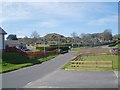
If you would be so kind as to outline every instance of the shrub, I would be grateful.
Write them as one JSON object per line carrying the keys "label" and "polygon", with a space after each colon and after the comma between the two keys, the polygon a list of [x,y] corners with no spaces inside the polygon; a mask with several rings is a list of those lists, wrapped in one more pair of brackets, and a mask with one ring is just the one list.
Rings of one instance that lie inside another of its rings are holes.
{"label": "shrub", "polygon": [[63,46],[65,47],[61,47],[59,48],[63,51],[69,50],[69,47],[67,46]]}
{"label": "shrub", "polygon": [[39,52],[41,51],[37,49],[35,52]]}
{"label": "shrub", "polygon": [[[58,48],[56,47],[45,47],[45,50],[49,51],[53,50],[56,50]],[[36,47],[36,49],[41,51],[44,50],[44,47]]]}
{"label": "shrub", "polygon": [[109,47],[113,47],[117,45],[116,43],[112,43],[114,44],[110,44]]}
{"label": "shrub", "polygon": [[[61,47],[55,46],[48,46],[50,47],[45,47],[46,52],[47,51],[50,51],[55,50],[59,48],[59,49],[64,51],[69,50],[69,47],[67,46],[59,46]],[[44,47],[36,47],[36,49],[41,51],[44,50]]]}

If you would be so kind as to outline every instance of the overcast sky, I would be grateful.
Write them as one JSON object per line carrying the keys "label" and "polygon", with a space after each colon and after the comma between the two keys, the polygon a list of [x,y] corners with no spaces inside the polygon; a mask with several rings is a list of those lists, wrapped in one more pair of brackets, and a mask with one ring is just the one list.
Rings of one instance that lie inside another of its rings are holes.
{"label": "overcast sky", "polygon": [[8,34],[15,34],[19,37],[30,36],[30,34],[34,31],[36,31],[42,36],[48,33],[58,33],[66,36],[70,36],[71,33],[74,32],[78,33],[78,35],[82,33],[93,33],[102,32],[106,29],[111,29],[113,34],[117,34],[118,32],[118,3],[116,2],[84,2],[86,3],[80,2],[35,2],[37,3],[29,2],[10,2],[4,3],[6,2],[2,3],[1,2],[0,9],[2,6],[2,11],[0,11],[0,17],[2,17],[2,20],[0,21],[0,25]]}

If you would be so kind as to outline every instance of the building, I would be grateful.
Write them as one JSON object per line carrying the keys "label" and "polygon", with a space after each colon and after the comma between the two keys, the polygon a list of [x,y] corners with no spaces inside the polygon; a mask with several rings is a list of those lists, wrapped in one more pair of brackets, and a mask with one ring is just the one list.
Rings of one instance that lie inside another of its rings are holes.
{"label": "building", "polygon": [[24,43],[17,40],[6,40],[5,42],[5,46],[12,47],[16,47],[20,45],[22,44],[20,43]]}
{"label": "building", "polygon": [[5,43],[4,45],[5,42],[5,38],[4,40],[5,34],[7,34],[0,26],[0,50],[6,49],[5,48]]}

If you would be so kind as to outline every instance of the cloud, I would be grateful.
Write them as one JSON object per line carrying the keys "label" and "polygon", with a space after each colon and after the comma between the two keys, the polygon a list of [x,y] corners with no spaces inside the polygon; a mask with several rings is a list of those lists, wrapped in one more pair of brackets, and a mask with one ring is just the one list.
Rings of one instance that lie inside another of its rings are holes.
{"label": "cloud", "polygon": [[52,2],[42,2],[38,3],[34,2],[15,3],[7,2],[9,3],[4,3],[3,6],[3,12],[2,19],[3,17],[3,22],[6,21],[11,21],[31,19],[35,19],[38,18],[36,19],[50,18],[48,19],[55,18],[63,18],[78,19],[78,18],[82,20],[82,19],[86,13],[87,11],[83,4],[79,2],[80,6],[78,5],[76,6],[77,3],[71,3],[67,2],[69,3]]}
{"label": "cloud", "polygon": [[[69,20],[74,21],[86,23],[89,22],[89,24],[93,25],[93,24],[97,25],[102,25],[109,22],[114,22],[109,20],[111,18],[116,18],[114,17],[101,18],[97,20],[95,18],[98,14],[109,15],[116,13],[117,12],[111,9],[114,8],[109,5],[110,4],[102,3],[82,3],[66,2],[68,3],[62,2],[28,2],[21,2],[23,3],[18,2],[18,3],[13,2],[9,2],[7,3],[3,3],[2,6],[3,13],[2,16],[0,15],[2,18],[2,22],[20,21],[20,20],[24,21],[26,20],[30,20],[34,22],[34,23],[39,22],[37,25],[41,25],[39,26],[44,27],[50,28],[55,27],[62,23],[63,22],[65,22]],[[56,21],[52,20],[54,19],[58,21]],[[110,8],[111,10],[109,10]],[[92,10],[93,9],[95,10]]]}
{"label": "cloud", "polygon": [[82,12],[81,10],[81,15],[79,11],[80,11],[80,7],[79,9],[76,7],[71,4],[73,3],[66,3],[52,2],[45,2],[47,3],[43,2],[44,3],[40,2],[42,3],[28,3],[26,4],[32,8],[30,9],[34,11],[32,12],[39,13],[40,16],[45,15],[49,17],[49,14],[52,18],[52,16],[55,17],[67,17],[74,18],[80,16],[82,16]]}
{"label": "cloud", "polygon": [[[61,2],[42,2],[40,3],[27,3],[27,4],[33,12],[38,14],[40,19],[45,18],[58,18],[56,19],[60,18],[65,19],[67,18],[71,20],[81,21],[83,22],[88,20],[89,19],[94,18],[94,16],[96,16],[100,14],[107,15],[111,15],[116,14],[117,10],[113,9],[114,8],[110,5],[112,4],[106,3],[78,3],[80,2],[76,3],[72,2],[74,3],[66,2],[68,3],[63,2],[65,3]],[[117,6],[117,3],[116,4]]]}
{"label": "cloud", "polygon": [[106,24],[118,22],[118,16],[116,15],[112,15],[114,16],[104,17],[96,20],[92,20],[87,24],[92,25],[106,25]]}
{"label": "cloud", "polygon": [[0,14],[0,17],[2,17],[2,22],[10,22],[8,21],[12,22],[10,21],[23,20],[30,18],[29,17],[30,12],[26,9],[27,8],[22,7],[22,3],[3,3],[2,6],[2,14]]}
{"label": "cloud", "polygon": [[44,21],[38,22],[36,23],[36,27],[39,27],[42,28],[40,27],[45,28],[54,28],[60,26],[60,22],[59,22],[56,20],[47,20],[49,21]]}

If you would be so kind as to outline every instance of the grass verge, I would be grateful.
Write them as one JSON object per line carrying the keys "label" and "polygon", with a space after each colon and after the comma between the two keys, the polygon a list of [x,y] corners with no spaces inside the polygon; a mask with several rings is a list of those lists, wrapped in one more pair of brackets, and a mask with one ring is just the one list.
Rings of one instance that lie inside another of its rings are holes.
{"label": "grass verge", "polygon": [[31,60],[20,55],[16,53],[3,53],[2,62],[2,67],[0,67],[0,73],[3,73],[16,70],[26,67],[31,66],[36,64],[40,64],[41,63],[49,60],[56,57],[57,55],[58,57],[58,54],[54,55],[51,55],[44,57],[33,59],[31,59]]}
{"label": "grass verge", "polygon": [[90,56],[86,57],[88,56],[84,57],[83,56],[83,60],[112,60],[113,62],[113,68],[107,67],[96,67],[98,68],[94,67],[72,67],[70,62],[65,65],[62,69],[69,70],[85,70],[90,71],[88,70],[92,71],[90,70],[95,71],[93,70],[98,71],[109,71],[118,70],[118,55],[102,55],[98,56]]}

